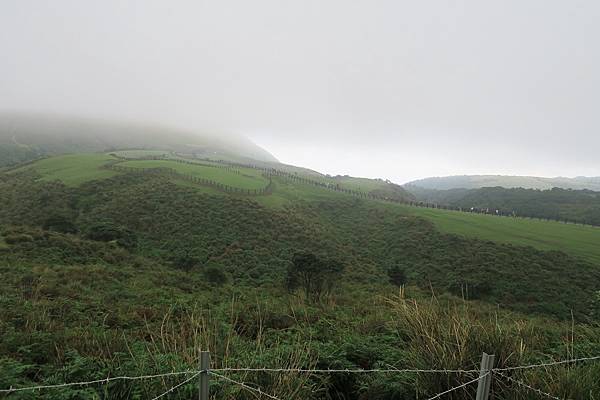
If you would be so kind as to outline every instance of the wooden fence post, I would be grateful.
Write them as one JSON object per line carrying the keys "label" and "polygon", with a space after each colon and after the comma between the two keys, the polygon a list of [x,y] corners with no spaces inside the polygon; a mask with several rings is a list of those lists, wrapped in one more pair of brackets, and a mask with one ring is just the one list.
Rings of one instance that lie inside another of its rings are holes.
{"label": "wooden fence post", "polygon": [[200,351],[200,368],[201,374],[200,372],[199,389],[199,400],[209,400],[209,380],[210,358],[210,353],[207,351]]}
{"label": "wooden fence post", "polygon": [[477,389],[476,400],[488,400],[492,377],[491,373],[494,363],[495,355],[488,355],[485,351],[482,355],[480,370],[478,385]]}

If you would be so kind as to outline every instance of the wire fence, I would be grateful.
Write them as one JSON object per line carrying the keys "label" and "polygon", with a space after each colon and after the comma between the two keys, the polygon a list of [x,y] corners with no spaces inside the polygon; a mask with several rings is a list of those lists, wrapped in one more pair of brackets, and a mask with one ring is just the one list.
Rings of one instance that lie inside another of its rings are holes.
{"label": "wire fence", "polygon": [[509,372],[539,368],[543,368],[590,361],[600,360],[600,356],[595,356],[526,365],[485,370],[479,369],[398,369],[394,368],[382,369],[312,369],[290,368],[222,368],[168,372],[158,374],[134,376],[117,376],[87,381],[56,384],[0,389],[0,393],[7,394],[26,391],[37,391],[47,389],[57,389],[81,386],[102,385],[117,381],[140,381],[159,378],[176,377],[185,376],[184,380],[152,399],[156,400],[166,396],[204,374],[232,384],[251,392],[261,398],[265,397],[276,400],[283,400],[276,396],[265,392],[260,388],[237,380],[226,375],[228,373],[247,373],[251,372],[270,373],[332,374],[406,374],[410,373],[417,374],[471,374],[480,373],[478,377],[451,388],[426,399],[431,400],[440,398],[450,393],[481,381],[489,376],[497,376],[522,388],[548,398],[560,400],[566,400],[533,387],[528,384],[508,375]]}

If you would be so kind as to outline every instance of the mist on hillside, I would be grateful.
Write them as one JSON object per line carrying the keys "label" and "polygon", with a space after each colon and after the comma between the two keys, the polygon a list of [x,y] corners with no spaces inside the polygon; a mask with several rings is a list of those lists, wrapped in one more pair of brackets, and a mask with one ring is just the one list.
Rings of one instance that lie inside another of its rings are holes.
{"label": "mist on hillside", "polygon": [[53,114],[29,113],[0,113],[0,143],[4,150],[11,153],[0,160],[0,165],[7,165],[17,161],[23,161],[40,156],[79,152],[104,152],[119,149],[158,149],[216,159],[232,157],[255,161],[278,162],[271,154],[240,135],[211,131],[207,132],[178,129],[164,125],[126,121],[95,119]]}

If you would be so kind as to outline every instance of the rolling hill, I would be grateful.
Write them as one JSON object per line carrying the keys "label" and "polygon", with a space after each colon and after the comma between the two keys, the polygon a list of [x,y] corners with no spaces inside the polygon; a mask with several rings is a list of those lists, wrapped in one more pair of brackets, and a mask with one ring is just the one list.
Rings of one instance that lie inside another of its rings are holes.
{"label": "rolling hill", "polygon": [[119,149],[143,149],[164,150],[199,156],[247,162],[278,162],[272,155],[243,137],[229,134],[224,135],[190,132],[166,127],[97,120],[66,116],[0,112],[0,167],[19,163],[47,156],[74,153],[104,152]]}
{"label": "rolling hill", "polygon": [[412,186],[427,189],[441,190],[458,189],[474,189],[488,187],[518,188],[548,190],[556,187],[566,189],[584,190],[584,189],[600,191],[600,177],[580,177],[570,178],[562,177],[550,178],[525,176],[483,175],[465,175],[461,176],[434,177],[417,180],[410,182],[405,185],[408,188]]}

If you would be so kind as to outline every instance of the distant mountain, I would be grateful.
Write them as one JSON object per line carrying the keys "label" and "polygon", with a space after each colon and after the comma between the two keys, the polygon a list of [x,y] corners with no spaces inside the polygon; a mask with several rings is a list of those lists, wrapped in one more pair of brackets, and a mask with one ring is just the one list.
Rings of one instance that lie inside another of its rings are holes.
{"label": "distant mountain", "polygon": [[112,151],[118,149],[156,149],[174,151],[204,157],[249,162],[247,161],[278,162],[274,156],[242,136],[199,133],[160,126],[128,123],[43,114],[23,113],[6,113],[0,113],[0,167],[19,163],[45,156],[70,153]]}
{"label": "distant mountain", "polygon": [[519,188],[548,190],[556,187],[564,189],[589,190],[600,191],[600,177],[583,177],[569,178],[561,177],[549,178],[526,176],[481,175],[464,175],[462,176],[434,177],[412,181],[405,185],[406,188],[414,187],[439,190],[460,189],[475,189],[487,187]]}

